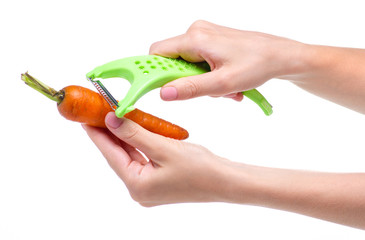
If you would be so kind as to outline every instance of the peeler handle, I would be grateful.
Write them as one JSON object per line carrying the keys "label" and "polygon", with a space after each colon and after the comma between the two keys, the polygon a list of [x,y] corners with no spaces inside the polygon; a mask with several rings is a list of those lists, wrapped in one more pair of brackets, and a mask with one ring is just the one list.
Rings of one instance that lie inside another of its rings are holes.
{"label": "peeler handle", "polygon": [[251,89],[243,92],[243,95],[247,97],[257,104],[262,110],[265,114],[265,115],[269,116],[273,113],[272,106],[266,99],[259,91],[255,89]]}
{"label": "peeler handle", "polygon": [[[191,76],[205,73],[210,71],[210,67],[206,62],[198,63],[191,63],[181,59],[175,59],[152,55],[144,55],[125,58],[113,61],[97,67],[86,75],[88,79],[92,79],[99,78],[103,79],[117,77],[123,78],[127,80],[131,83],[131,86],[125,97],[118,104],[118,106],[115,112],[118,117],[122,117],[128,112],[133,110],[135,102],[146,93],[154,89],[161,87],[167,83],[176,79],[183,77]],[[260,106],[266,115],[272,115],[272,107],[262,94],[255,89],[244,91],[243,94]]]}

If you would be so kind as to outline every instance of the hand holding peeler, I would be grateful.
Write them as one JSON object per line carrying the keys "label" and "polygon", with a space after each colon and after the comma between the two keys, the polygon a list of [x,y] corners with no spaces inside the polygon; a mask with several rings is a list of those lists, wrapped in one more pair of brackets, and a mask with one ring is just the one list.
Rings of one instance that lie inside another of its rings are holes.
{"label": "hand holding peeler", "polygon": [[[144,55],[140,56],[129,57],[109,62],[94,69],[86,74],[88,80],[92,82],[95,87],[115,111],[116,116],[120,118],[130,111],[134,110],[134,104],[145,94],[154,89],[161,87],[167,83],[176,79],[183,77],[191,76],[205,73],[210,71],[210,67],[206,62],[196,63],[191,63],[181,59],[176,59],[153,55]],[[131,86],[125,97],[120,101],[118,102],[98,79],[114,78],[115,77],[124,78],[130,82]],[[272,107],[262,94],[255,89],[242,92],[244,95],[256,103],[263,111],[268,116],[272,114]]]}

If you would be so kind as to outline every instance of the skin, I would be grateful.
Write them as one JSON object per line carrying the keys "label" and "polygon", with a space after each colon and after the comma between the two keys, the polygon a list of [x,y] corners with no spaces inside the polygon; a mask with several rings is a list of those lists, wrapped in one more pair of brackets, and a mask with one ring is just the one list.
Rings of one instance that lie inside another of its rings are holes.
{"label": "skin", "polygon": [[[126,118],[118,119],[110,112],[105,119],[108,129],[101,129],[83,125],[86,132],[103,154],[110,165],[127,186],[133,199],[145,207],[184,202],[223,202],[256,205],[289,211],[354,227],[365,229],[365,173],[327,173],[260,167],[234,162],[214,154],[202,146],[167,138],[151,133]],[[257,87],[274,78],[286,79],[310,92],[364,114],[365,110],[365,50],[349,49],[305,44],[288,39],[260,33],[243,31],[220,26],[204,21],[196,21],[185,34],[156,43],[151,46],[150,53],[170,57],[181,57],[191,62],[206,61],[210,64],[212,71],[202,75],[175,80],[161,89],[161,97],[165,100],[181,100],[206,95],[217,97],[221,96],[228,97],[238,101],[242,100],[242,91]],[[142,151],[148,159],[147,161],[136,149]]]}

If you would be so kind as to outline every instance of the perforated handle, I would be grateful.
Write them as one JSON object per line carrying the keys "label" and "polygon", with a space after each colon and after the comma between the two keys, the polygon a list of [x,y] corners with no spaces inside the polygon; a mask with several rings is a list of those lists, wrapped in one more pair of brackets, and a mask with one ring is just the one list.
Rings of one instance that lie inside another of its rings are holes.
{"label": "perforated handle", "polygon": [[128,80],[131,84],[131,86],[125,97],[120,101],[116,110],[116,116],[121,117],[128,112],[134,110],[133,106],[138,99],[151,90],[158,88],[173,80],[183,77],[201,74],[209,71],[210,69],[208,63],[190,63],[180,59],[174,59],[151,55],[146,55],[142,56],[138,56],[125,58],[110,62],[96,68],[87,74],[87,77],[92,79],[99,78],[105,79],[107,78],[120,77]]}
{"label": "perforated handle", "polygon": [[[118,107],[116,110],[116,116],[121,117],[128,112],[134,110],[133,106],[138,99],[151,90],[161,87],[167,83],[176,79],[183,77],[191,76],[205,73],[211,70],[206,62],[200,63],[191,63],[181,59],[175,59],[152,55],[144,55],[142,56],[138,56],[125,58],[110,62],[96,68],[87,74],[87,77],[92,79],[99,78],[105,79],[107,78],[120,77],[128,80],[131,84],[131,86],[125,97],[118,103]],[[243,93],[259,105],[264,111],[266,115],[270,115],[272,112],[271,106],[267,101],[257,90],[253,89]]]}

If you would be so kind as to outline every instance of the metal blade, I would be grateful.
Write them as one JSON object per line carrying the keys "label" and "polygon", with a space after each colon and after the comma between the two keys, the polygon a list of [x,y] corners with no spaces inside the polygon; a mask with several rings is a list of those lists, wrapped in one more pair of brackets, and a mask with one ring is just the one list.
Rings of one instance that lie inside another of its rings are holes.
{"label": "metal blade", "polygon": [[97,80],[98,81],[95,81],[90,78],[88,80],[92,83],[100,94],[101,94],[111,107],[114,111],[118,106],[118,102],[111,94],[101,82]]}

